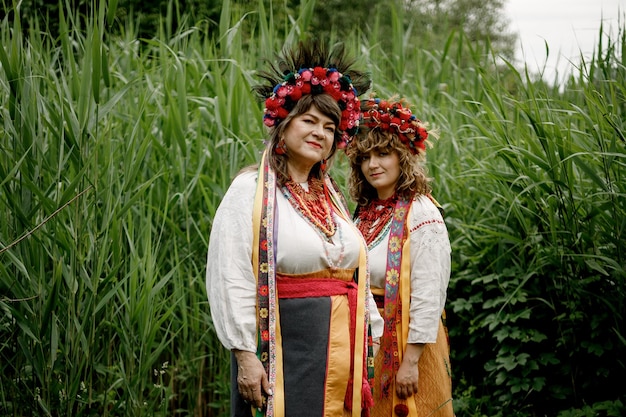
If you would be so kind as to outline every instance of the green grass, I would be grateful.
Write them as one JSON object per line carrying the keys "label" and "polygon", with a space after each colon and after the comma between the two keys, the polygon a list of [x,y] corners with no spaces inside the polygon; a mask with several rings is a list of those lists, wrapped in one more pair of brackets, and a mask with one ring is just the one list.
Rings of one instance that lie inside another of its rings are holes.
{"label": "green grass", "polygon": [[[223,416],[228,408],[228,356],[214,335],[204,285],[207,242],[214,212],[237,170],[257,160],[263,139],[262,109],[250,90],[260,61],[305,34],[316,3],[307,1],[289,21],[275,21],[273,11],[260,2],[246,10],[224,1],[220,22],[193,22],[190,17],[174,32],[169,25],[172,16],[163,18],[159,37],[138,40],[133,20],[123,21],[118,35],[109,31],[115,3],[96,2],[91,16],[81,20],[70,12],[60,21],[60,38],[51,39],[34,24],[24,36],[18,10],[0,23],[0,375],[0,415],[199,415]],[[594,57],[584,62],[563,85],[550,85],[492,56],[488,45],[473,45],[460,33],[451,33],[446,44],[430,48],[418,43],[396,13],[389,37],[393,50],[377,42],[383,27],[372,23],[373,32],[357,33],[345,42],[372,74],[375,91],[382,96],[401,93],[414,105],[415,113],[441,132],[427,161],[437,199],[444,205],[453,248],[453,271],[448,305],[457,415],[613,415],[621,415],[626,400],[618,388],[626,370],[625,285],[625,99],[624,31],[605,38]],[[336,179],[345,187],[346,163],[342,157],[333,168]]]}

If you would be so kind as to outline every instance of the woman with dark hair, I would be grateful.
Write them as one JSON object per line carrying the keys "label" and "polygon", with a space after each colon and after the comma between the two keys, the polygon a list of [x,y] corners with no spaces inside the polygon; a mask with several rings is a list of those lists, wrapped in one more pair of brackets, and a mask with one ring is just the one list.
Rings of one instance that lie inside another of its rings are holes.
{"label": "woman with dark hair", "polygon": [[423,163],[429,133],[425,125],[414,116],[404,101],[381,100],[373,98],[362,102],[363,117],[359,132],[347,150],[351,165],[350,194],[357,203],[355,222],[366,240],[368,248],[372,291],[385,322],[381,344],[375,359],[374,406],[371,416],[376,417],[411,416],[449,417],[454,415],[451,392],[451,378],[449,362],[449,346],[443,320],[446,295],[450,274],[450,243],[440,207],[431,196],[431,189]]}
{"label": "woman with dark hair", "polygon": [[353,68],[341,47],[328,51],[322,46],[311,43],[284,52],[277,63],[261,74],[266,83],[254,88],[265,102],[264,123],[269,129],[269,138],[258,169],[242,171],[233,181],[216,212],[209,241],[206,284],[213,322],[220,342],[232,352],[231,416],[324,417],[367,415],[372,403],[370,380],[373,371],[372,336],[381,337],[383,324],[369,289],[365,242],[351,220],[343,196],[327,172],[337,149],[345,147],[357,130],[360,117],[359,93],[369,89],[370,79]]}

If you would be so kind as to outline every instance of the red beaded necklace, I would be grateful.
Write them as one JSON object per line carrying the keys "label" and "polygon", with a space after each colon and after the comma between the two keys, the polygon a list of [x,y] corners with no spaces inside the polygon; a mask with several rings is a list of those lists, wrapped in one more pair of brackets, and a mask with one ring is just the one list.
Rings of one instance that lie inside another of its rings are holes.
{"label": "red beaded necklace", "polygon": [[395,194],[386,200],[374,199],[366,206],[363,207],[359,210],[357,226],[369,246],[378,236],[391,219],[394,211],[397,200],[397,196]]}
{"label": "red beaded necklace", "polygon": [[328,238],[332,237],[335,233],[336,229],[336,225],[333,219],[330,205],[324,184],[322,180],[315,178],[311,178],[308,182],[308,191],[304,190],[302,186],[291,179],[286,182],[283,188],[283,193],[295,209],[307,220]]}

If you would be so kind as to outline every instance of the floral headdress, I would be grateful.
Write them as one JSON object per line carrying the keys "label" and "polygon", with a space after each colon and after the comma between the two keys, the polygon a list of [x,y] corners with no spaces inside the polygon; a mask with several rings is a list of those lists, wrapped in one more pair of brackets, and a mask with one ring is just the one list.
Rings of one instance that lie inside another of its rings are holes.
{"label": "floral headdress", "polygon": [[338,131],[336,138],[338,148],[345,148],[357,132],[361,115],[359,95],[368,90],[371,84],[371,79],[367,74],[352,67],[355,61],[347,56],[343,44],[337,44],[328,49],[323,43],[314,41],[301,42],[293,48],[285,48],[275,63],[271,63],[268,69],[256,74],[266,81],[253,87],[265,105],[263,122],[268,127],[276,126],[285,119],[302,97],[308,94],[328,94],[336,100],[341,111],[341,118],[337,127]]}
{"label": "floral headdress", "polygon": [[265,100],[264,125],[271,127],[284,120],[300,98],[307,94],[328,94],[336,100],[342,112],[338,128],[342,133],[338,148],[345,148],[357,131],[361,114],[357,90],[355,89],[349,76],[344,75],[335,68],[324,68],[319,66],[312,68],[304,68],[295,73],[289,71],[284,77],[284,81],[274,87],[272,94]]}
{"label": "floral headdress", "polygon": [[363,113],[362,125],[370,129],[376,128],[396,134],[399,138],[409,149],[414,154],[426,153],[426,143],[429,134],[426,127],[416,116],[412,114],[411,110],[403,105],[403,100],[397,101],[388,101],[375,98],[371,98],[363,101],[361,106]]}

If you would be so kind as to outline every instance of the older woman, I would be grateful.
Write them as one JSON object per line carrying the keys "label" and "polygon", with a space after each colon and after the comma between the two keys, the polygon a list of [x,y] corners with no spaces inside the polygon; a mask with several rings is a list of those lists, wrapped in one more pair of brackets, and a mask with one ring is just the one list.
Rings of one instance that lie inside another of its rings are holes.
{"label": "older woman", "polygon": [[348,149],[351,164],[350,193],[357,203],[356,222],[368,245],[371,274],[371,289],[383,314],[385,326],[380,348],[375,360],[375,405],[372,411],[372,417],[412,416],[450,417],[454,415],[452,404],[448,341],[442,318],[450,272],[450,245],[446,227],[437,203],[430,196],[430,186],[422,164],[428,132],[403,101],[371,99],[362,102],[363,119],[359,133]]}
{"label": "older woman", "polygon": [[267,416],[357,416],[367,412],[372,403],[368,354],[372,351],[368,328],[376,338],[382,334],[382,321],[369,290],[365,243],[347,213],[344,199],[326,171],[337,149],[345,147],[357,130],[360,117],[358,92],[369,88],[369,79],[361,72],[353,70],[342,49],[326,51],[322,46],[310,43],[283,52],[278,64],[261,74],[266,83],[255,88],[265,102],[264,122],[269,128],[269,139],[258,170],[245,170],[234,179],[216,213],[211,232],[208,253],[206,286],[215,329],[222,344],[233,352],[232,381],[232,416],[262,415]]}

